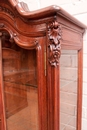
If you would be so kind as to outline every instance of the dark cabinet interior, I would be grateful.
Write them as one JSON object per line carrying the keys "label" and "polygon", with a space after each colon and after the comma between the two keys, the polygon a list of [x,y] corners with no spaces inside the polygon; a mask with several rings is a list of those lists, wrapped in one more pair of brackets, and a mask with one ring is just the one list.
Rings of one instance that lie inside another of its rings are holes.
{"label": "dark cabinet interior", "polygon": [[82,106],[82,73],[83,63],[82,65],[83,57],[83,36],[86,26],[81,23],[70,15],[64,10],[57,6],[52,6],[48,7],[35,11],[29,11],[27,6],[25,3],[12,0],[1,0],[0,3],[0,130],[81,130]]}

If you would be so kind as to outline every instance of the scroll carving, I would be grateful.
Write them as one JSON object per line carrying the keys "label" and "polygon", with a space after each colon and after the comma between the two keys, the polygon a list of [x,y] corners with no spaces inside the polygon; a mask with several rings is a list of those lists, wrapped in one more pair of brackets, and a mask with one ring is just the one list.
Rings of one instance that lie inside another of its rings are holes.
{"label": "scroll carving", "polygon": [[59,65],[59,60],[61,53],[61,46],[60,42],[61,36],[61,27],[57,21],[54,21],[54,22],[48,25],[48,31],[49,45],[48,44],[49,50],[49,64],[50,62],[51,66],[55,66],[55,67]]}
{"label": "scroll carving", "polygon": [[9,14],[13,19],[15,17],[12,11],[11,12],[8,8],[1,6],[0,7],[0,13],[1,11],[6,13]]}

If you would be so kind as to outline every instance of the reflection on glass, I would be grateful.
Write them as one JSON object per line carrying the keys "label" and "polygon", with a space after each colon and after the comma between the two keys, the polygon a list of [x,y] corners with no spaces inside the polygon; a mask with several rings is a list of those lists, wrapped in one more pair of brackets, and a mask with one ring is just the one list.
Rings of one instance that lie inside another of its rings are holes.
{"label": "reflection on glass", "polygon": [[7,126],[7,130],[38,130],[38,98],[37,81],[37,73],[36,68],[37,70],[36,57],[36,51],[34,50],[26,50],[22,49],[16,45],[14,47],[8,48],[3,47],[3,72],[4,88],[5,102],[6,116]]}
{"label": "reflection on glass", "polygon": [[60,130],[76,130],[76,125],[77,109],[77,62],[78,64],[77,57],[77,51],[75,50],[62,50],[60,65],[61,66],[60,71]]}

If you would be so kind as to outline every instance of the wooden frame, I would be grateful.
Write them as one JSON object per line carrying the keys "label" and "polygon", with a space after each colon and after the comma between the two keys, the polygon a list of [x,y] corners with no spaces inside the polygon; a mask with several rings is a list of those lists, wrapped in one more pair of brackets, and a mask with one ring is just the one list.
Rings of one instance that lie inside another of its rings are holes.
{"label": "wooden frame", "polygon": [[59,60],[61,56],[61,49],[69,49],[78,50],[78,77],[79,75],[78,82],[78,92],[77,123],[77,130],[81,130],[81,124],[82,102],[82,59],[83,53],[82,55],[83,43],[83,34],[85,30],[86,26],[81,23],[70,15],[65,11],[59,7],[57,6],[52,6],[42,9],[35,11],[30,12],[26,4],[22,2],[20,2],[13,0],[1,0],[0,5],[0,118],[1,130],[6,130],[5,111],[3,91],[2,67],[2,55],[1,38],[3,34],[3,31],[7,31],[10,36],[10,39],[9,39],[11,43],[15,42],[16,44],[22,48],[30,50],[35,49],[36,49],[37,53],[37,60],[38,82],[38,96],[39,104],[38,102],[39,108],[39,130],[60,130],[60,118],[59,114],[60,110],[60,88],[59,90],[60,84],[60,80],[59,82],[60,74],[60,67]]}

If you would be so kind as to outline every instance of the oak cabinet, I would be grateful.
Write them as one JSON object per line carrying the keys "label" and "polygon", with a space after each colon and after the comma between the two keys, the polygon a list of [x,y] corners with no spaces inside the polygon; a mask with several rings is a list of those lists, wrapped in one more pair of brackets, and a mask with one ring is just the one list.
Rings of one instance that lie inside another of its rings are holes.
{"label": "oak cabinet", "polygon": [[83,62],[82,64],[83,58],[83,36],[86,26],[74,18],[61,8],[57,6],[51,6],[35,11],[29,11],[27,5],[24,3],[13,0],[1,0],[0,3],[0,130],[62,130],[66,129],[75,130],[81,130],[82,101],[82,72]]}

